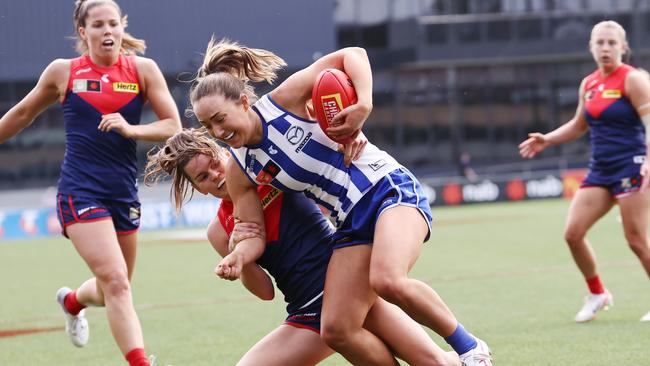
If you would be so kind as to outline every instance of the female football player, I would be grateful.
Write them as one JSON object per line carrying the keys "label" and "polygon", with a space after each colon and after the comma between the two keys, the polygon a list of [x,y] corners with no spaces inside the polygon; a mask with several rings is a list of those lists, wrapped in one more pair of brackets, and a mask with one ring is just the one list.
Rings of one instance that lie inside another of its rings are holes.
{"label": "female football player", "polygon": [[[133,305],[130,283],[136,257],[137,232],[141,213],[136,184],[136,140],[163,141],[180,129],[180,117],[162,74],[154,60],[134,55],[145,50],[145,42],[125,32],[127,24],[118,4],[111,0],[76,0],[73,16],[77,39],[78,58],[54,60],[43,72],[35,88],[0,119],[0,142],[4,142],[27,126],[50,105],[58,101],[63,109],[67,142],[58,187],[58,212],[64,235],[69,238],[94,275],[73,291],[66,287],[59,289],[56,296],[66,318],[66,330],[73,344],[81,348],[87,343],[89,335],[88,323],[82,310],[87,306],[105,306],[109,324],[117,345],[131,366],[150,365],[144,350],[142,330]],[[140,118],[143,105],[147,100],[160,120],[141,125]]]}

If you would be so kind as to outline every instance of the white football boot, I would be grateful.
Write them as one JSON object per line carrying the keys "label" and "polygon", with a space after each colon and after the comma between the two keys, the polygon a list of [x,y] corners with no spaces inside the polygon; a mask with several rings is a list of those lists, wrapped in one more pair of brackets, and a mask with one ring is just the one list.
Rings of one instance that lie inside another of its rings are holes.
{"label": "white football boot", "polygon": [[596,318],[597,312],[601,310],[608,310],[613,304],[613,297],[609,291],[605,290],[605,292],[601,294],[592,294],[588,295],[585,299],[584,304],[580,311],[575,315],[575,321],[581,323],[590,321]]}
{"label": "white football boot", "polygon": [[83,347],[88,343],[89,335],[89,328],[87,319],[85,317],[85,309],[81,310],[76,316],[69,313],[64,304],[64,300],[67,295],[73,291],[67,287],[61,287],[56,294],[56,299],[63,311],[66,322],[65,330],[68,335],[71,342],[78,347]]}
{"label": "white football boot", "polygon": [[493,366],[492,361],[491,352],[487,344],[482,340],[478,338],[474,337],[477,342],[477,346],[465,353],[459,356],[462,366]]}
{"label": "white football boot", "polygon": [[642,322],[650,322],[650,312],[647,313],[643,316],[640,318],[641,323]]}

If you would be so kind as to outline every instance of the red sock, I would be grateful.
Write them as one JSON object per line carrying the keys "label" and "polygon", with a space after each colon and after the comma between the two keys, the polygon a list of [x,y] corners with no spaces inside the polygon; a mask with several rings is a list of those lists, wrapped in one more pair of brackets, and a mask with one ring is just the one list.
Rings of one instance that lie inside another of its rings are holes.
{"label": "red sock", "polygon": [[595,277],[586,280],[587,283],[591,293],[594,294],[601,294],[605,292],[605,289],[602,282],[600,278],[597,274]]}
{"label": "red sock", "polygon": [[129,362],[129,366],[150,366],[149,361],[143,348],[134,348],[125,355],[125,359]]}
{"label": "red sock", "polygon": [[64,298],[64,305],[68,312],[73,315],[77,315],[80,311],[87,307],[86,306],[86,305],[80,303],[77,299],[76,294],[76,290],[75,290],[70,293]]}

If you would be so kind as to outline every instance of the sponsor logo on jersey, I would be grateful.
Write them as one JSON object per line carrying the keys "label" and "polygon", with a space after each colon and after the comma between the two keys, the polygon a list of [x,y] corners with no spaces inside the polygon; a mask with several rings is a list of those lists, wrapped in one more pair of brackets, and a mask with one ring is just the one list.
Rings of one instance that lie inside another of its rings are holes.
{"label": "sponsor logo on jersey", "polygon": [[294,145],[298,144],[303,137],[304,135],[304,131],[301,127],[295,126],[293,126],[289,128],[285,134],[286,139],[287,138],[288,142]]}
{"label": "sponsor logo on jersey", "polygon": [[594,95],[594,91],[593,90],[589,90],[585,92],[585,97],[584,95],[585,100],[590,100],[592,99]]}
{"label": "sponsor logo on jersey", "polygon": [[308,132],[308,133],[299,145],[296,147],[295,152],[298,153],[300,152],[311,138],[312,134],[312,132]]}
{"label": "sponsor logo on jersey", "polygon": [[139,85],[136,83],[115,82],[111,85],[113,85],[113,90],[116,92],[136,93],[135,94],[139,93]]}
{"label": "sponsor logo on jersey", "polygon": [[636,164],[643,164],[645,161],[646,157],[643,155],[637,155],[633,157],[633,162]]}
{"label": "sponsor logo on jersey", "polygon": [[73,86],[72,90],[74,93],[85,92],[101,92],[101,84],[99,80],[85,79],[77,79],[73,81]]}
{"label": "sponsor logo on jersey", "polygon": [[109,77],[109,75],[107,74],[103,74],[101,78],[101,81],[105,83],[109,83],[110,82]]}
{"label": "sponsor logo on jersey", "polygon": [[269,160],[258,174],[255,179],[258,183],[263,184],[270,184],[271,182],[277,175],[281,170],[279,166],[271,160]]}
{"label": "sponsor logo on jersey", "polygon": [[278,150],[274,149],[273,145],[269,146],[268,150],[269,154],[273,155],[278,153]]}
{"label": "sponsor logo on jersey", "polygon": [[76,77],[77,76],[83,73],[89,72],[93,69],[91,67],[87,67],[89,68],[80,69],[75,72]]}
{"label": "sponsor logo on jersey", "polygon": [[620,99],[622,95],[621,90],[617,89],[606,89],[608,90],[603,90],[601,96],[604,99]]}
{"label": "sponsor logo on jersey", "polygon": [[261,199],[262,208],[265,209],[270,203],[274,201],[274,199],[278,197],[280,192],[277,188],[273,188],[263,197]]}

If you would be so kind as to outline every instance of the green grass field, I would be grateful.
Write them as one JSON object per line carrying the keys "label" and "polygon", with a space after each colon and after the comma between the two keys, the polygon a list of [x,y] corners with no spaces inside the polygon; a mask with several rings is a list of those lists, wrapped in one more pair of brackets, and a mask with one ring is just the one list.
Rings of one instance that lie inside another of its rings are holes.
{"label": "green grass field", "polygon": [[[438,208],[434,210],[435,222],[431,240],[425,247],[411,276],[425,281],[438,291],[466,328],[488,341],[494,353],[495,365],[590,365],[650,365],[650,323],[639,323],[638,318],[650,309],[650,283],[637,260],[625,243],[616,208],[598,223],[589,236],[598,255],[601,275],[615,297],[615,306],[592,323],[576,325],[572,319],[582,303],[586,288],[562,240],[562,230],[568,200],[545,201]],[[280,295],[273,302],[262,302],[246,292],[239,283],[219,280],[211,272],[218,258],[206,242],[172,240],[164,233],[146,233],[141,235],[141,245],[133,285],[135,303],[143,326],[147,351],[156,354],[162,365],[233,365],[250,346],[284,319],[284,305]],[[74,287],[89,276],[89,271],[66,239],[0,243],[0,332],[21,329],[62,327],[63,320],[54,298],[55,291],[62,285]],[[90,343],[83,349],[73,347],[62,330],[0,338],[0,365],[125,365],[108,330],[103,309],[93,308],[88,313],[91,329]],[[336,354],[321,364],[331,366],[348,364]],[[440,337],[433,335],[433,339],[444,348],[449,349]]]}

